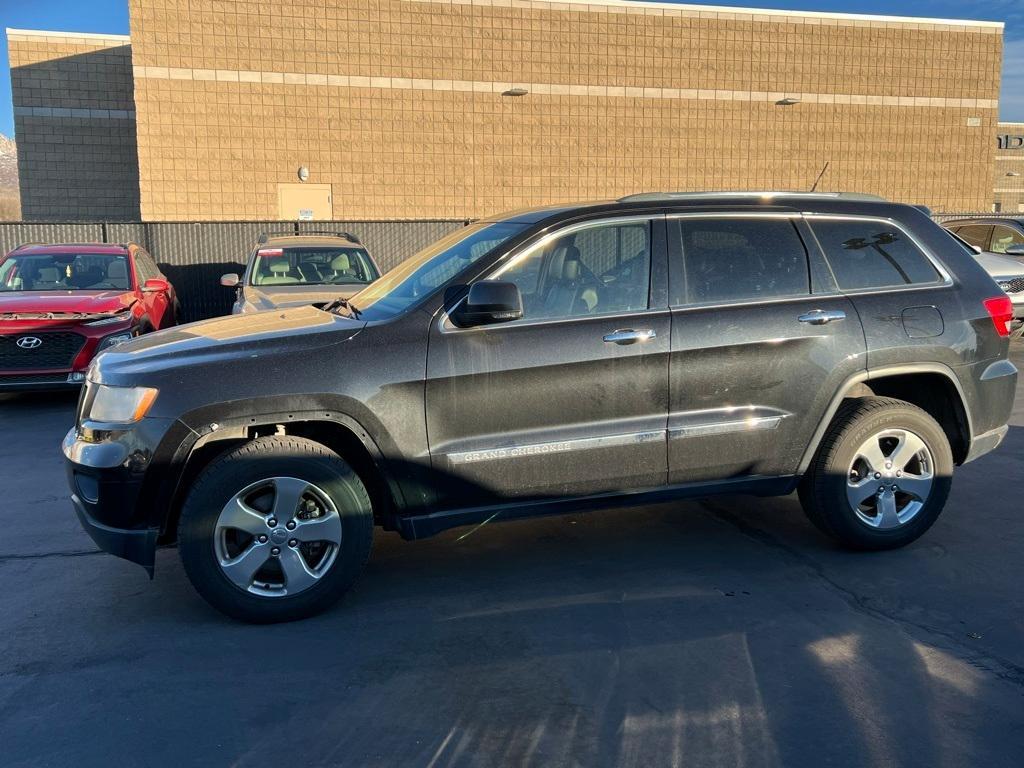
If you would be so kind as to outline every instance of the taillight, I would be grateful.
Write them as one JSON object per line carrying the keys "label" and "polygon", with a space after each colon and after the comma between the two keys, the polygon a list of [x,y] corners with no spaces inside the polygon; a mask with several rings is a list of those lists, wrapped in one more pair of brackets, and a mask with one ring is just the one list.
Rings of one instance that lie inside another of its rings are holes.
{"label": "taillight", "polygon": [[1011,300],[1007,295],[985,299],[983,303],[987,311],[992,319],[996,329],[1000,336],[1006,337],[1010,335],[1011,325],[1013,318],[1013,306]]}

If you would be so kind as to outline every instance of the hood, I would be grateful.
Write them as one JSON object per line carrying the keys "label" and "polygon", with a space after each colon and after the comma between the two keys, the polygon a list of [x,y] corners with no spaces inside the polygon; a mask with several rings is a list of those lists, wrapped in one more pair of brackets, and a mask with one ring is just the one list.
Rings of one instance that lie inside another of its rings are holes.
{"label": "hood", "polygon": [[247,305],[247,311],[257,311],[267,309],[296,307],[328,302],[340,298],[348,298],[364,288],[366,284],[341,284],[337,285],[294,285],[262,286],[246,285],[244,291],[244,298]]}
{"label": "hood", "polygon": [[280,355],[304,355],[312,350],[346,341],[364,327],[365,323],[307,306],[301,308],[235,315],[191,323],[144,335],[116,346],[98,356],[92,368],[92,378],[103,383],[120,384],[147,383],[146,375],[174,372],[181,377],[197,371],[206,372],[197,366],[214,363],[219,375],[230,376],[232,360],[258,357],[269,365],[275,364],[274,357]]}
{"label": "hood", "polygon": [[1013,258],[988,252],[975,255],[978,262],[992,277],[1009,277],[1024,276],[1024,264]]}
{"label": "hood", "polygon": [[[33,319],[58,319],[70,315],[74,320],[82,316],[113,313],[130,306],[136,301],[133,292],[114,290],[100,291],[64,290],[26,291],[0,292],[0,319],[16,319],[10,315],[31,315]],[[52,318],[45,316],[53,314]]]}

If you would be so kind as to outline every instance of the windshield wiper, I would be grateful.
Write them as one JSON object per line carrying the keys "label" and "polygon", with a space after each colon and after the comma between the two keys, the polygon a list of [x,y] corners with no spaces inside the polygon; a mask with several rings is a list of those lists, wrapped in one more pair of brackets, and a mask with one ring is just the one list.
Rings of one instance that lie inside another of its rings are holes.
{"label": "windshield wiper", "polygon": [[358,318],[360,314],[360,310],[344,298],[338,298],[326,304],[321,308],[323,311],[335,313],[338,308],[345,308],[354,318]]}

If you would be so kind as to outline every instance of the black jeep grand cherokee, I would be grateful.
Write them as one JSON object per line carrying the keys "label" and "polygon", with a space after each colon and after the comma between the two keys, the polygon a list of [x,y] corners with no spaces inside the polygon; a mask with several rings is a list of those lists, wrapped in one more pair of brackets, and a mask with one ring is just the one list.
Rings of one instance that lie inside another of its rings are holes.
{"label": "black jeep grand cherokee", "polygon": [[615,202],[536,209],[472,223],[419,253],[346,302],[204,321],[149,335],[102,354],[91,368],[75,426],[64,442],[74,503],[82,523],[101,547],[153,570],[156,545],[177,540],[186,572],[201,595],[226,614],[255,622],[305,617],[330,605],[353,583],[368,557],[375,523],[411,539],[485,521],[720,493],[787,494],[797,489],[809,517],[823,531],[851,548],[876,549],[904,546],[927,531],[944,507],[954,467],[994,449],[1006,434],[1018,372],[1007,359],[1011,305],[967,249],[917,209],[855,194],[643,194]]}

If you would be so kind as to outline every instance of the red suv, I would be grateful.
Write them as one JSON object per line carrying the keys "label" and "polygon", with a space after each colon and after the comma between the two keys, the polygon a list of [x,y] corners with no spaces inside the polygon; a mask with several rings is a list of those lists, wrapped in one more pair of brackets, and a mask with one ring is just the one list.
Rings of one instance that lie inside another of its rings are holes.
{"label": "red suv", "polygon": [[137,244],[101,244],[21,245],[0,259],[0,389],[27,389],[38,387],[77,386],[84,381],[86,368],[97,353],[137,335],[176,324],[178,304],[173,287],[148,253]]}

